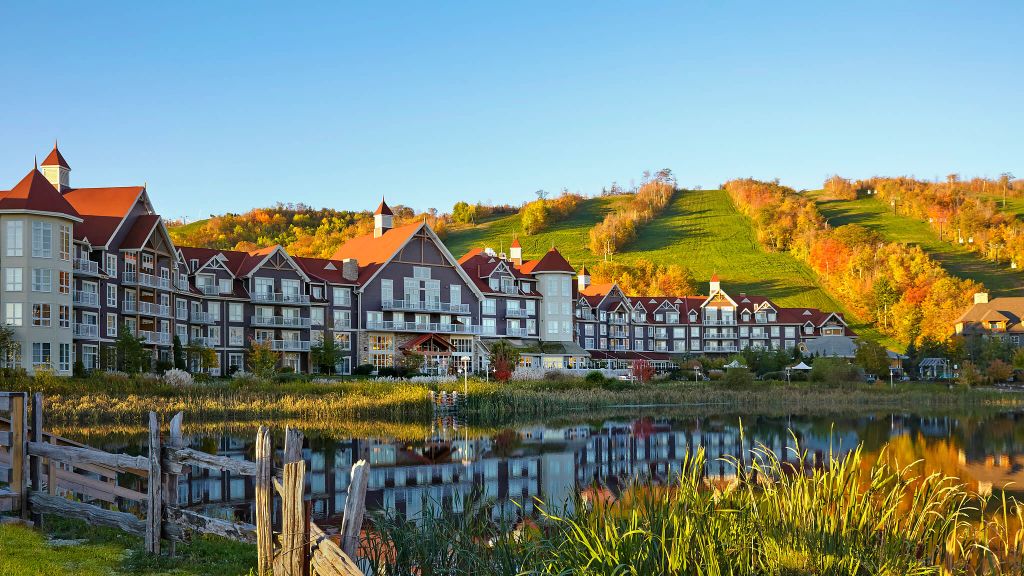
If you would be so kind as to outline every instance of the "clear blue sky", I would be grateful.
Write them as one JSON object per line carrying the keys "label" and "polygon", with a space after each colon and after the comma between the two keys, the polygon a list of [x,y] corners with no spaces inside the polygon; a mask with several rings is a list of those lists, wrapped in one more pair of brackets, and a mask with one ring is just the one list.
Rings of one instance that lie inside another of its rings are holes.
{"label": "clear blue sky", "polygon": [[559,2],[351,4],[224,2],[37,3],[8,1],[0,5],[0,188],[10,187],[30,168],[33,154],[46,155],[55,136],[71,166],[73,186],[148,184],[157,208],[167,217],[199,217],[287,201],[346,209],[372,209],[383,192],[394,203],[447,210],[458,199],[520,203],[538,189],[594,192],[614,181],[627,184],[645,169],[673,168],[682,185],[712,187],[731,177],[777,178],[797,188],[816,187],[831,172],[854,177],[909,174],[932,179],[950,173],[995,176],[1007,170],[1024,177],[1024,47],[1020,33],[1024,2],[709,2],[689,3]]}

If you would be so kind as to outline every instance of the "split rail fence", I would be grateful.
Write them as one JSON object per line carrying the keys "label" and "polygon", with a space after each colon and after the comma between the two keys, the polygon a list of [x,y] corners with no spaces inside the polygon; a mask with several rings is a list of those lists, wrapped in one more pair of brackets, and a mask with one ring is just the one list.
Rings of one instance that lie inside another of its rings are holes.
{"label": "split rail fence", "polygon": [[[148,456],[108,453],[43,431],[43,395],[0,391],[0,512],[38,525],[45,513],[80,519],[92,525],[108,526],[143,537],[147,553],[160,554],[162,542],[169,543],[165,550],[174,555],[174,545],[192,533],[214,534],[256,544],[259,575],[285,576],[351,576],[364,574],[355,560],[364,516],[369,466],[362,460],[354,464],[339,535],[331,536],[311,520],[311,505],[304,498],[306,464],[302,456],[303,436],[298,430],[286,429],[281,466],[275,466],[270,430],[262,425],[256,435],[256,462],[208,454],[185,446],[180,412],[171,419],[167,439],[162,438],[157,413],[149,412]],[[178,506],[178,483],[187,466],[253,477],[255,488],[255,525],[209,517]],[[145,480],[146,492],[137,491],[119,484],[119,475],[130,474]],[[281,498],[281,522],[279,530],[273,530],[273,493]],[[120,502],[143,512],[139,515],[102,506],[116,507]]]}

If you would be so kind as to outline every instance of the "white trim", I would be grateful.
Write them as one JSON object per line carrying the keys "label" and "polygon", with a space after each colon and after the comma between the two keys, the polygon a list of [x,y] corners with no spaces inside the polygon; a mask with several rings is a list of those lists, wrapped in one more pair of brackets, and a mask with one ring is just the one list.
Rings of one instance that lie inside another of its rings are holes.
{"label": "white trim", "polygon": [[82,218],[59,212],[54,212],[37,210],[19,209],[0,209],[0,214],[19,214],[36,215],[54,217],[66,219],[79,223],[84,222]]}
{"label": "white trim", "polygon": [[246,274],[241,278],[249,278],[267,262],[275,253],[280,252],[291,265],[294,269],[306,282],[310,282],[310,278],[292,258],[288,254],[280,244],[277,244],[272,251],[267,254],[263,259]]}
{"label": "white trim", "polygon": [[143,199],[145,207],[146,207],[150,214],[155,214],[151,204],[148,200],[148,197],[144,198],[143,197],[146,193],[146,187],[141,187],[140,191],[126,213],[120,217],[118,225],[110,235],[106,243],[101,247],[105,250],[110,250],[109,244],[117,235],[124,223],[128,215],[141,198]]}

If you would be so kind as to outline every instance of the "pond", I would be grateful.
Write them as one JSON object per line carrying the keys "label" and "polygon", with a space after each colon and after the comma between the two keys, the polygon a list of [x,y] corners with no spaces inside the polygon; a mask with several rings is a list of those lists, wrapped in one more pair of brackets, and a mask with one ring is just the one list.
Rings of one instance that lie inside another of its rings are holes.
{"label": "pond", "polygon": [[[312,502],[314,516],[327,526],[336,526],[344,508],[351,464],[363,458],[372,465],[366,498],[368,511],[385,510],[416,518],[427,504],[459,509],[465,496],[474,492],[485,497],[490,504],[492,517],[510,520],[534,512],[538,498],[550,508],[570,503],[575,491],[596,490],[615,493],[637,479],[659,483],[671,481],[687,454],[702,448],[706,458],[705,471],[710,480],[727,482],[736,469],[727,459],[749,457],[751,449],[761,444],[789,462],[797,461],[796,448],[805,453],[804,467],[813,466],[861,446],[870,463],[884,451],[902,465],[920,461],[922,469],[959,477],[973,489],[985,493],[1012,483],[1024,486],[1024,410],[967,416],[899,414],[852,415],[848,417],[764,416],[755,414],[718,416],[628,416],[570,423],[521,425],[486,433],[472,432],[453,416],[437,418],[423,438],[307,436],[304,454],[307,461],[307,496]],[[254,522],[252,478],[204,470],[195,470],[182,477],[177,491],[180,504],[219,517]],[[253,459],[255,433],[206,432],[185,437],[193,448],[230,457]],[[105,450],[144,453],[142,437],[88,438],[89,444]],[[281,430],[276,430],[275,447],[281,449]]]}

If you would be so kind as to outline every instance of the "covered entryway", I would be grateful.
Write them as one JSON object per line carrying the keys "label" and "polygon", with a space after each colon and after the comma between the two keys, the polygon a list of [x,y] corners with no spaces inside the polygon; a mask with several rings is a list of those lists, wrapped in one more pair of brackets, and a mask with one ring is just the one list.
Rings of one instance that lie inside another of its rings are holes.
{"label": "covered entryway", "polygon": [[404,352],[423,355],[423,362],[420,370],[426,374],[437,375],[448,375],[453,364],[452,359],[453,345],[445,336],[433,333],[418,336],[401,345],[400,349]]}

